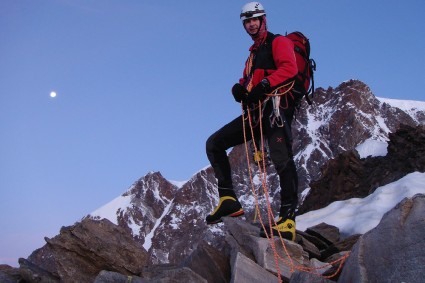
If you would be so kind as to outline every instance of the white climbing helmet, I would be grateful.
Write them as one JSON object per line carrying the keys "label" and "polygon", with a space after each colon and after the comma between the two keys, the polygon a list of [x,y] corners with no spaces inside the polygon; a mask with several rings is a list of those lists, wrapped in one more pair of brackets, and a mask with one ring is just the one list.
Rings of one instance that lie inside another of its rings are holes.
{"label": "white climbing helmet", "polygon": [[264,8],[261,3],[257,2],[252,2],[245,4],[242,8],[242,10],[240,16],[241,20],[243,21],[247,19],[259,17],[265,15],[266,15],[265,12]]}

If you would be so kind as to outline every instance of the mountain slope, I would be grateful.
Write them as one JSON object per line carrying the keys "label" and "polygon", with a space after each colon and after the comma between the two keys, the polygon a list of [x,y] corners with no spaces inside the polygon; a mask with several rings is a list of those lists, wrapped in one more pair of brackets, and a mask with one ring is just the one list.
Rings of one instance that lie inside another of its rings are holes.
{"label": "mountain slope", "polygon": [[[205,216],[212,211],[217,202],[216,182],[212,169],[209,167],[200,171],[179,188],[162,177],[160,173],[150,173],[139,180],[121,196],[86,217],[95,218],[106,218],[127,229],[150,252],[151,263],[177,263],[195,248],[200,239],[210,240],[216,245],[221,245],[217,238],[223,236],[219,225],[207,227],[204,220]],[[318,180],[321,176],[321,168],[330,160],[342,153],[354,149],[364,142],[372,140],[384,143],[388,141],[390,133],[395,131],[401,123],[412,126],[424,123],[425,107],[414,110],[404,107],[396,107],[398,102],[376,98],[366,84],[356,80],[351,80],[341,84],[337,88],[317,89],[312,107],[304,103],[297,115],[293,128],[295,160],[299,169],[300,185],[300,193],[307,194],[310,182]],[[255,202],[258,201],[263,212],[266,206],[266,201],[261,191],[261,178],[255,165],[251,164],[252,184],[247,166],[245,147],[241,145],[233,148],[229,155],[231,164],[235,190],[246,211],[246,218],[250,220],[254,217]],[[267,184],[273,209],[276,211],[279,204],[279,183],[272,164],[267,169]],[[259,196],[255,197],[252,191],[253,186]]]}

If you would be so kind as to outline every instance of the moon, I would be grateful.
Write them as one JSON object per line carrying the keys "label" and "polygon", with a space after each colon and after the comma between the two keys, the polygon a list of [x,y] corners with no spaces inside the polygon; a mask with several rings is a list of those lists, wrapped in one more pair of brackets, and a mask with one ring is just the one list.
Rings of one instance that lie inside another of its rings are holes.
{"label": "moon", "polygon": [[56,93],[55,91],[51,91],[50,93],[50,97],[53,98],[55,98],[57,94]]}

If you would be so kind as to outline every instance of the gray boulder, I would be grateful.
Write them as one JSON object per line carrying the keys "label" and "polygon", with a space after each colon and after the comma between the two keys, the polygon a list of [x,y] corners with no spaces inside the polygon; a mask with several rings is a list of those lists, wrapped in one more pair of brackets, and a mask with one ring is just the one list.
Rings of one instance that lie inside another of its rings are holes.
{"label": "gray boulder", "polygon": [[116,272],[102,270],[99,274],[96,278],[95,277],[94,283],[129,283],[127,282],[136,283],[147,283],[142,278],[135,276],[124,275]]}
{"label": "gray boulder", "polygon": [[231,281],[232,283],[245,282],[254,282],[273,283],[278,282],[278,278],[274,275],[264,269],[255,262],[249,258],[238,252],[233,259],[232,266],[232,276]]}
{"label": "gray boulder", "polygon": [[41,248],[35,251],[26,259],[20,259],[20,272],[24,280],[31,282],[93,282],[100,271],[105,270],[114,271],[126,275],[136,275],[140,273],[144,265],[146,265],[148,258],[148,254],[140,244],[136,242],[133,238],[124,228],[120,227],[105,219],[98,221],[89,219],[85,219],[80,222],[68,227],[62,227],[60,234],[51,239],[45,238],[47,244]]}
{"label": "gray boulder", "polygon": [[351,254],[347,260],[340,276],[338,282],[407,282],[411,283],[416,282],[424,282],[423,274],[425,274],[425,195],[419,194],[410,199],[406,198],[395,207],[384,215],[379,225],[362,236],[354,246]]}
{"label": "gray boulder", "polygon": [[17,269],[5,264],[0,264],[0,282],[3,283],[13,283],[18,282],[21,277],[21,276],[18,269]]}

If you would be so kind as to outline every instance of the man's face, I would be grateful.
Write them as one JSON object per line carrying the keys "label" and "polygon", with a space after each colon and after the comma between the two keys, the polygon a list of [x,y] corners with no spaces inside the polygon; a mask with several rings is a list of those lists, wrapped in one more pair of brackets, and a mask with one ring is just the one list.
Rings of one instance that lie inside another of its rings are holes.
{"label": "man's face", "polygon": [[260,27],[260,20],[257,16],[256,18],[252,18],[244,20],[244,27],[249,34],[254,35],[257,33]]}

